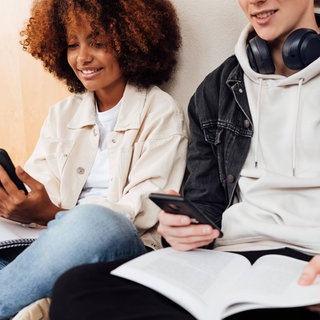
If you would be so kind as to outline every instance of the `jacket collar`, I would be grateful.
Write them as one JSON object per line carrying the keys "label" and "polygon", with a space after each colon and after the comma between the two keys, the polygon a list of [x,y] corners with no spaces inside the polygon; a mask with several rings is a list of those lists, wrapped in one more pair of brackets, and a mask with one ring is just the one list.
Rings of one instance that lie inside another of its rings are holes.
{"label": "jacket collar", "polygon": [[[122,131],[130,129],[139,129],[143,118],[142,114],[144,109],[147,93],[147,89],[139,89],[132,85],[128,84],[127,83],[122,100],[119,114],[115,128],[115,131]],[[88,91],[82,94],[75,95],[75,99],[76,103],[79,103],[79,107],[75,109],[76,111],[74,115],[68,124],[68,128],[73,129],[79,129],[88,126],[92,126],[96,124],[96,104],[95,97],[93,92]]]}
{"label": "jacket collar", "polygon": [[252,118],[248,100],[244,82],[244,72],[235,56],[232,56],[231,68],[232,68],[227,78],[226,83],[229,88],[232,92],[237,103],[237,104],[246,115],[247,117],[248,118],[252,124]]}
{"label": "jacket collar", "polygon": [[95,100],[94,93],[88,91],[84,93],[83,94],[75,95],[73,102],[75,104],[80,104],[75,109],[76,111],[68,124],[68,128],[73,129],[77,129],[97,124],[96,123],[96,113]]}
{"label": "jacket collar", "polygon": [[117,122],[115,127],[115,131],[121,131],[129,129],[138,129],[141,127],[141,123],[143,119],[143,114],[145,111],[145,105],[147,94],[147,89],[140,89],[132,85],[127,84],[123,97]]}

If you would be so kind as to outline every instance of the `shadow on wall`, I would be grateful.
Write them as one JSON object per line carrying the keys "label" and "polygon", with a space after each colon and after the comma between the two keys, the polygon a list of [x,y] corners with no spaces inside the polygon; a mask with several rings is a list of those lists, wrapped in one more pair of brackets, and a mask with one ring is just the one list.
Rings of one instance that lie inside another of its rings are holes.
{"label": "shadow on wall", "polygon": [[237,1],[225,0],[172,0],[177,10],[179,16],[182,33],[183,43],[177,70],[176,74],[170,82],[162,87],[173,95],[185,110],[191,96],[204,77],[218,66],[229,56],[233,54],[235,45],[242,28],[246,25],[247,20],[239,6]]}

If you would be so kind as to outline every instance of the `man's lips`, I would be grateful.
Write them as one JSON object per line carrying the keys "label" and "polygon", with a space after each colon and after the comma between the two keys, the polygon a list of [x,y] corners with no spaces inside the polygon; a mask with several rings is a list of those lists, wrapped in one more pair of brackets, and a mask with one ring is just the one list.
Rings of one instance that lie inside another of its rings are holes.
{"label": "man's lips", "polygon": [[252,16],[257,18],[260,19],[266,19],[273,15],[276,11],[274,10],[270,10],[272,11],[266,11],[252,14]]}

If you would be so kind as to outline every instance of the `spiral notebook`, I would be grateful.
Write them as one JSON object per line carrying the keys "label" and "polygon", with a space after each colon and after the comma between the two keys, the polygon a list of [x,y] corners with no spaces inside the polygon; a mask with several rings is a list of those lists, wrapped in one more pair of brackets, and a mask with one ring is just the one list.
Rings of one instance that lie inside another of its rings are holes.
{"label": "spiral notebook", "polygon": [[44,227],[32,224],[31,225],[27,225],[16,222],[0,217],[0,249],[2,249],[23,246],[27,246],[31,244],[39,235],[41,231]]}

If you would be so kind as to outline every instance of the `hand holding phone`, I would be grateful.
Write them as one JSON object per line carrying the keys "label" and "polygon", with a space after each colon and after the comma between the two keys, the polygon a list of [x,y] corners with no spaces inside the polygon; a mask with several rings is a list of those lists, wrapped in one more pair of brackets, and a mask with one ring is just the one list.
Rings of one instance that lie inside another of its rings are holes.
{"label": "hand holding phone", "polygon": [[[0,163],[7,173],[10,178],[16,185],[18,189],[23,190],[26,195],[28,194],[28,192],[24,184],[18,177],[16,174],[15,169],[15,167],[7,152],[3,149],[0,148]],[[3,186],[0,180],[0,187],[4,188],[3,187]]]}
{"label": "hand holding phone", "polygon": [[185,215],[189,216],[192,220],[193,223],[208,224],[212,226],[215,229],[219,230],[220,233],[219,238],[223,236],[221,229],[208,217],[204,214],[187,199],[180,195],[173,195],[158,193],[151,193],[148,198],[151,200],[163,210],[169,213]]}

